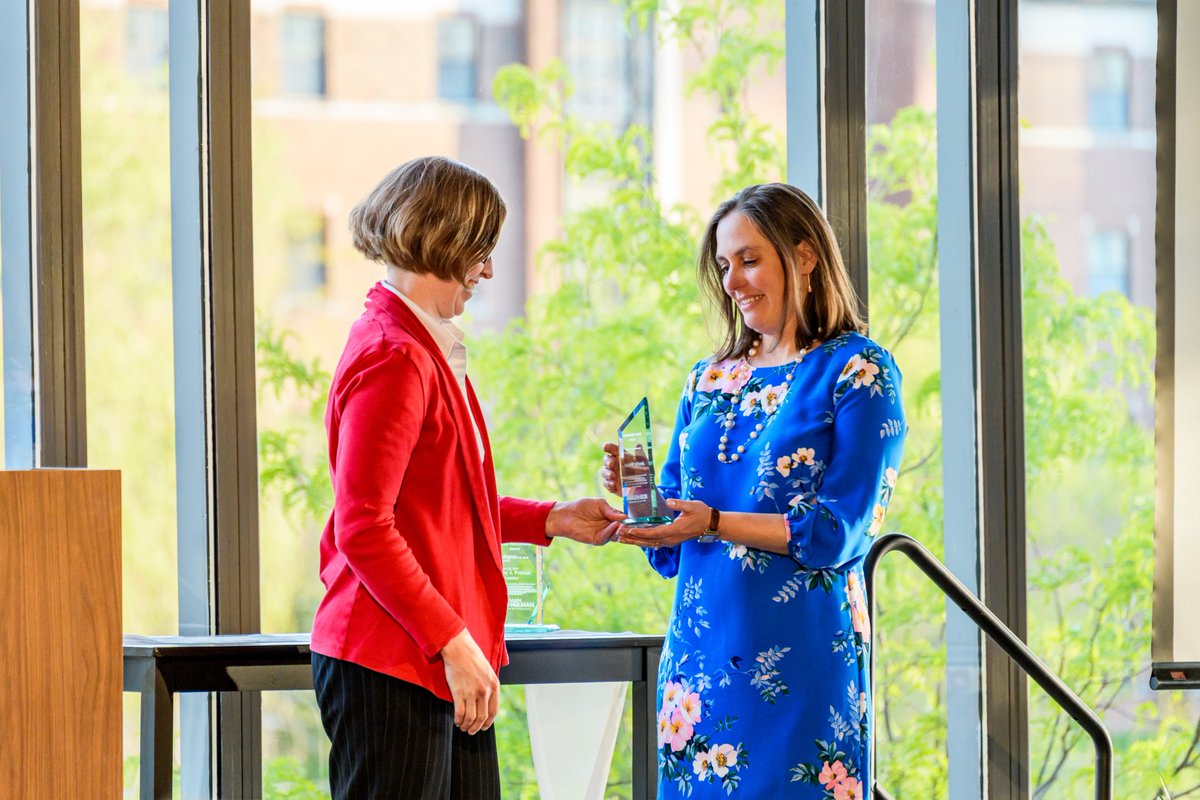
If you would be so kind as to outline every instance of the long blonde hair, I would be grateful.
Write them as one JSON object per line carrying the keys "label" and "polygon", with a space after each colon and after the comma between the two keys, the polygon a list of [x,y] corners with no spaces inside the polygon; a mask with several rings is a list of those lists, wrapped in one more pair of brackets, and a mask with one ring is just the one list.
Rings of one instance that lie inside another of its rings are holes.
{"label": "long blonde hair", "polygon": [[[866,326],[858,310],[858,301],[831,227],[818,206],[806,193],[794,186],[782,182],[748,186],[720,205],[713,215],[704,234],[697,263],[698,280],[704,294],[718,312],[724,331],[714,360],[745,356],[759,334],[746,326],[740,310],[724,290],[720,268],[716,259],[716,233],[719,222],[732,212],[742,213],[773,246],[784,268],[785,293],[789,299],[785,324],[794,313],[796,320],[796,346],[801,349],[815,340],[825,340],[847,331],[866,332]],[[811,291],[805,291],[796,255],[796,246],[806,242],[816,255],[816,264],[809,276]]]}

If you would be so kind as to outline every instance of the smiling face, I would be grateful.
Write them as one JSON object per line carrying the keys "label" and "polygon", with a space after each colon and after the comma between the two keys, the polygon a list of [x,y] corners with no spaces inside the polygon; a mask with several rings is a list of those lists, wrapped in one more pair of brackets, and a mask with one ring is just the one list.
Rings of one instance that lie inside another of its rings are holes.
{"label": "smiling face", "polygon": [[724,329],[723,340],[714,353],[714,361],[747,357],[756,342],[762,343],[764,360],[784,358],[845,331],[865,331],[854,289],[838,248],[836,238],[817,203],[797,186],[779,183],[749,185],[718,206],[709,221],[701,241],[696,267],[702,295],[710,302]]}
{"label": "smiling face", "polygon": [[720,220],[716,229],[716,262],[721,273],[723,290],[735,303],[740,310],[746,326],[764,336],[778,340],[791,334],[796,324],[795,313],[789,314],[788,288],[785,276],[785,267],[773,245],[745,215],[738,211],[732,211]]}
{"label": "smiling face", "polygon": [[458,316],[463,312],[466,302],[474,296],[476,288],[481,280],[489,280],[494,276],[492,255],[488,255],[486,259],[471,266],[464,276],[462,283],[455,285],[455,291],[452,301],[452,316]]}
{"label": "smiling face", "polygon": [[491,255],[485,259],[470,266],[460,280],[439,277],[431,272],[416,273],[389,265],[386,280],[410,299],[436,318],[446,320],[452,319],[462,314],[468,301],[474,296],[480,281],[492,279],[494,273]]}
{"label": "smiling face", "polygon": [[507,213],[504,202],[495,185],[479,172],[455,160],[437,155],[410,160],[390,172],[351,213],[350,224],[354,246],[369,258],[387,266],[387,281],[436,317],[447,319],[460,315],[481,280],[493,277],[490,253],[495,248]]}

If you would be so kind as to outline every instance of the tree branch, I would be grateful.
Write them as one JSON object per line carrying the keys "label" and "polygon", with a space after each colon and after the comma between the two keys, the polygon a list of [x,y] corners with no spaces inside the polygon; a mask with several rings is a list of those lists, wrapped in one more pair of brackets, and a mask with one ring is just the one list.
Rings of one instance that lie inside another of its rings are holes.
{"label": "tree branch", "polygon": [[1195,757],[1197,745],[1200,744],[1200,722],[1198,722],[1193,734],[1192,739],[1180,762],[1174,769],[1172,773],[1172,777],[1177,776],[1182,770],[1196,765]]}

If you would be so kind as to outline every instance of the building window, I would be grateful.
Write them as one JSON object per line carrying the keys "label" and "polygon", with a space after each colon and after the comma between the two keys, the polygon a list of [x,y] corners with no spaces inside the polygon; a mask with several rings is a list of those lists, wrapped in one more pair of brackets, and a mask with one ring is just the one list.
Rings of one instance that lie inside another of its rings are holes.
{"label": "building window", "polygon": [[319,13],[284,13],[281,25],[281,36],[280,91],[286,94],[322,97],[326,94],[325,20]]}
{"label": "building window", "polygon": [[649,124],[651,115],[653,46],[653,32],[629,26],[624,9],[608,0],[568,0],[563,6],[562,30],[564,58],[574,82],[574,92],[569,101],[569,110],[590,121],[609,123],[622,130],[632,123]]}
{"label": "building window", "polygon": [[[561,30],[563,59],[573,82],[573,92],[565,103],[568,112],[587,122],[611,127],[614,131],[624,131],[636,123],[651,128],[653,113],[654,47],[655,35],[652,28],[631,24],[623,7],[608,0],[563,0],[561,7]],[[566,213],[604,204],[614,187],[610,181],[598,175],[591,175],[580,181],[568,181],[563,188],[563,208]]]}
{"label": "building window", "polygon": [[286,259],[288,268],[289,293],[297,295],[324,291],[327,285],[326,244],[325,220],[317,214],[293,220],[288,226]]}
{"label": "building window", "polygon": [[125,67],[130,74],[162,88],[167,86],[168,40],[168,18],[166,7],[130,5],[126,13],[126,40]]}
{"label": "building window", "polygon": [[1089,237],[1087,258],[1089,294],[1094,297],[1104,292],[1115,291],[1127,297],[1130,295],[1130,242],[1128,234],[1124,230],[1112,229],[1094,231]]}
{"label": "building window", "polygon": [[1129,55],[1126,51],[1115,49],[1099,49],[1092,54],[1088,62],[1088,125],[1094,130],[1106,132],[1121,132],[1130,128],[1130,107],[1131,63]]}
{"label": "building window", "polygon": [[458,101],[470,101],[476,98],[478,37],[477,27],[474,19],[466,16],[439,19],[437,26],[438,56],[438,95],[444,99]]}

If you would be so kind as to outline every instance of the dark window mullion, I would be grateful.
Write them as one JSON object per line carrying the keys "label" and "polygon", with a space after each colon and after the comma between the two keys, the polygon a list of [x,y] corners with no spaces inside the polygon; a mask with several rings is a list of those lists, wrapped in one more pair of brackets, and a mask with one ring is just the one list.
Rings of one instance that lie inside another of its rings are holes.
{"label": "dark window mullion", "polygon": [[865,125],[865,11],[860,0],[786,0],[787,181],[803,189],[822,205],[838,239],[855,289],[861,300],[865,315],[868,297]]}
{"label": "dark window mullion", "polygon": [[[1018,192],[1018,0],[977,0],[975,21],[976,69],[977,281],[979,369],[981,512],[983,544],[983,599],[992,611],[1021,639],[1026,640],[1026,566],[1021,264],[1021,231]],[[1029,797],[1028,683],[1023,673],[994,644],[986,646],[986,694],[988,797],[992,800],[1024,800]]]}
{"label": "dark window mullion", "polygon": [[1156,260],[1156,306],[1155,409],[1156,443],[1155,561],[1154,578],[1152,660],[1156,664],[1175,662],[1175,561],[1176,479],[1175,460],[1176,425],[1175,376],[1177,239],[1176,234],[1177,129],[1178,78],[1182,76],[1178,65],[1179,11],[1177,0],[1161,0],[1158,4],[1158,31],[1156,65],[1156,139],[1157,145],[1155,238]]}
{"label": "dark window mullion", "polygon": [[37,421],[37,466],[84,467],[87,463],[84,334],[80,117],[79,0],[57,2],[33,4],[33,114],[32,169],[34,213],[32,230],[34,275]]}
{"label": "dark window mullion", "polygon": [[[180,604],[181,633],[246,633],[259,631],[259,571],[251,198],[250,8],[248,0],[229,3],[170,4],[170,60],[172,160],[172,248],[175,307],[177,469],[178,476]],[[185,793],[236,797],[261,795],[261,706],[257,694],[219,694],[214,719],[208,707],[183,708],[183,776]],[[215,758],[209,756],[208,742],[216,742]]]}
{"label": "dark window mullion", "polygon": [[[257,446],[253,292],[250,37],[250,0],[209,4],[209,160],[212,352],[214,484],[215,494],[215,617],[217,633],[252,633],[260,630]],[[257,797],[262,791],[261,744],[261,696],[256,693],[228,693],[219,695],[216,786],[220,797]]]}
{"label": "dark window mullion", "polygon": [[825,59],[824,104],[825,132],[825,196],[823,206],[836,234],[853,285],[860,299],[863,313],[867,313],[869,291],[868,276],[868,240],[866,202],[866,85],[865,4],[860,0],[825,0]]}

